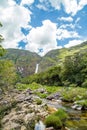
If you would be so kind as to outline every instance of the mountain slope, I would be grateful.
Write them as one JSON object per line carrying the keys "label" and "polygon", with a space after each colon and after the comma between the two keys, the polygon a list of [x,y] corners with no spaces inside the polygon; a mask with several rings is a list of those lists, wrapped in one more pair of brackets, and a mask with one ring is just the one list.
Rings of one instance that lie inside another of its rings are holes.
{"label": "mountain slope", "polygon": [[69,48],[65,48],[53,50],[49,52],[44,56],[40,62],[39,67],[39,72],[45,71],[50,67],[60,64],[63,62],[66,56],[70,56],[76,54],[74,53],[79,53],[83,51],[87,51],[87,41],[79,45]]}
{"label": "mountain slope", "polygon": [[39,61],[40,63],[41,57],[35,53],[33,53],[28,51],[16,49],[7,49],[7,50],[6,54],[1,58],[6,59],[8,59],[13,61],[17,69],[17,71],[20,75],[24,77],[25,76],[30,75],[35,73],[35,71],[36,65]]}
{"label": "mountain slope", "polygon": [[1,58],[6,59],[8,59],[13,61],[17,69],[17,72],[23,77],[30,75],[35,73],[36,64],[39,64],[39,70],[37,71],[42,72],[43,72],[50,68],[54,66],[56,66],[63,63],[63,62],[65,58],[65,57],[75,55],[73,54],[79,53],[83,51],[86,51],[87,53],[87,41],[79,45],[69,48],[65,48],[53,50],[49,52],[43,57],[41,57],[35,53],[30,52],[25,50],[13,49],[7,49],[7,53]]}

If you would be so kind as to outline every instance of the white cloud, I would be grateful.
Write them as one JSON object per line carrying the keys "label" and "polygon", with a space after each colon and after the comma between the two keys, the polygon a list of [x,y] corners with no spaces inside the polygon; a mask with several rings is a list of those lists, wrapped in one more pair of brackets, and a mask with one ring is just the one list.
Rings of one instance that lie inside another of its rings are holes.
{"label": "white cloud", "polygon": [[21,5],[26,5],[24,4],[30,5],[34,3],[34,0],[22,0],[21,3]]}
{"label": "white cloud", "polygon": [[67,38],[79,38],[80,37],[77,32],[73,31],[69,31],[65,29],[60,29],[60,27],[57,31],[57,39],[60,40]]}
{"label": "white cloud", "polygon": [[58,48],[57,46],[56,35],[57,27],[55,23],[53,23],[49,20],[45,20],[44,22],[43,20],[43,25],[40,27],[32,28],[28,36],[27,35],[28,43],[26,46],[26,49],[31,51],[34,52],[38,53],[38,49],[42,48],[43,49],[43,53],[40,54],[43,55],[47,53],[49,51],[53,49],[57,49]]}
{"label": "white cloud", "polygon": [[[87,5],[87,0],[78,0],[80,1],[76,0],[48,0],[48,1],[54,9],[59,10],[61,9],[61,5],[65,6],[64,7],[64,9],[67,14],[76,15],[76,13],[80,10],[86,5]],[[47,3],[48,5],[47,0],[38,0],[43,4],[44,1],[45,7]]]}
{"label": "white cloud", "polygon": [[75,29],[76,24],[64,24],[62,25],[58,28],[63,29],[67,29],[67,28],[71,29]]}
{"label": "white cloud", "polygon": [[2,46],[6,48],[17,48],[18,44],[19,41],[25,38],[24,37],[24,36],[21,31],[21,27],[29,27],[28,24],[29,21],[30,23],[31,17],[30,18],[31,12],[27,10],[27,9],[22,6],[15,5],[17,4],[12,0],[4,0],[2,1],[4,2],[0,1],[0,7],[1,5],[0,12],[0,21],[2,22],[3,26],[0,30],[1,30],[1,34],[3,35],[5,40],[4,41],[3,43],[2,41]]}
{"label": "white cloud", "polygon": [[61,0],[49,0],[49,2],[50,2],[52,7],[54,7],[54,8],[59,10],[61,7]]}
{"label": "white cloud", "polygon": [[67,48],[77,45],[81,44],[83,41],[81,40],[71,40],[73,41],[68,41],[70,42],[63,47]]}
{"label": "white cloud", "polygon": [[61,20],[59,21],[71,22],[73,22],[73,18],[71,17],[62,17],[57,19]]}
{"label": "white cloud", "polygon": [[38,4],[36,7],[45,11],[49,10],[48,9],[47,7],[41,4]]}

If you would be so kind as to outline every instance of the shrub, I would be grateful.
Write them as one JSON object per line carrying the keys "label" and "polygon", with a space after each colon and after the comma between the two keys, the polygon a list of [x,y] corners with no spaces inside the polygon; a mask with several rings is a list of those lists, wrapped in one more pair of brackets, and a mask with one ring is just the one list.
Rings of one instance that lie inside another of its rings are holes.
{"label": "shrub", "polygon": [[87,79],[86,81],[82,83],[82,87],[83,87],[87,88]]}
{"label": "shrub", "polygon": [[65,121],[66,120],[68,116],[66,112],[62,109],[59,109],[58,111],[53,114],[56,116],[58,116],[61,121]]}
{"label": "shrub", "polygon": [[62,109],[59,109],[58,111],[50,115],[45,119],[45,123],[47,127],[54,127],[54,129],[57,129],[62,127],[65,123],[65,121],[68,117],[67,113]]}
{"label": "shrub", "polygon": [[58,119],[60,118],[54,115],[51,115],[49,116],[45,119],[45,123],[47,127],[55,127],[53,128],[57,129],[62,127],[62,123],[60,119]]}
{"label": "shrub", "polygon": [[76,101],[78,102],[76,103],[84,107],[87,107],[87,99],[85,100]]}

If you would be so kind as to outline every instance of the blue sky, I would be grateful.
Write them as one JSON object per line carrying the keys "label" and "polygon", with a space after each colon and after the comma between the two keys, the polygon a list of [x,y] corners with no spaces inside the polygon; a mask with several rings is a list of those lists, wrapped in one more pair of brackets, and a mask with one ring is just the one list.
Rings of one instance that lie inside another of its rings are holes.
{"label": "blue sky", "polygon": [[76,45],[80,44],[84,41],[87,40],[87,0],[7,0],[0,0],[0,21],[2,22],[3,26],[0,30],[0,34],[2,34],[3,35],[5,40],[1,43],[4,48],[16,48],[23,49],[38,53],[38,54],[42,56],[46,54],[49,51],[53,49],[59,49],[63,47],[67,48]]}

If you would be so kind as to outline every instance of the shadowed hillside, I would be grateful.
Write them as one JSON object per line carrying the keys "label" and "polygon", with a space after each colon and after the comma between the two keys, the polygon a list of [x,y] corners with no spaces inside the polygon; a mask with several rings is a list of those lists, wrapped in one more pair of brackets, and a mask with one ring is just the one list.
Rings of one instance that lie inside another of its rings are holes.
{"label": "shadowed hillside", "polygon": [[16,49],[7,49],[7,50],[6,54],[1,58],[6,59],[8,59],[13,61],[17,69],[17,72],[24,77],[25,76],[29,75],[34,74],[36,66],[36,65],[39,61],[40,63],[41,57],[35,53],[30,52],[28,51]]}

